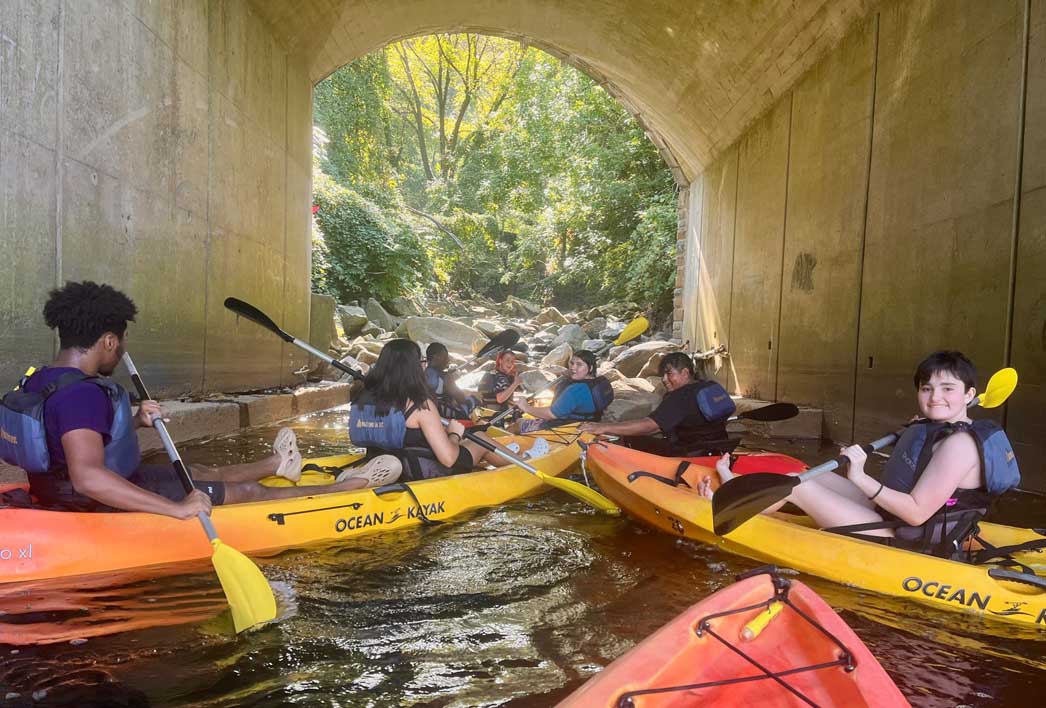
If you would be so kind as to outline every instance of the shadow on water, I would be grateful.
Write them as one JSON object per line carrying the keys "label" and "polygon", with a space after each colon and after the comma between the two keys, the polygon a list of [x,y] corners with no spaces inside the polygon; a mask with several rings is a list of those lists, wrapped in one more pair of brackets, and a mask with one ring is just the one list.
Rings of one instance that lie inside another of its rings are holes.
{"label": "shadow on water", "polygon": [[[274,625],[234,637],[221,592],[207,565],[161,578],[79,579],[74,587],[30,588],[32,603],[0,585],[1,631],[27,632],[35,624],[62,633],[61,643],[30,647],[0,646],[0,699],[10,690],[26,700],[38,691],[44,705],[100,705],[289,706],[550,706],[578,687],[583,681],[688,606],[721,587],[756,563],[648,530],[627,520],[599,516],[569,497],[554,493],[441,525],[371,537],[258,561],[280,592],[283,618]],[[1046,687],[1041,640],[1016,638],[1009,627],[848,589],[828,582],[801,577],[843,614],[916,706],[1035,705]],[[187,449],[186,458],[215,465],[260,456],[276,430],[269,428]],[[295,424],[307,456],[343,451],[344,412],[333,412]],[[120,634],[88,637],[87,631],[107,624],[122,629]],[[816,448],[802,456],[820,460]]]}

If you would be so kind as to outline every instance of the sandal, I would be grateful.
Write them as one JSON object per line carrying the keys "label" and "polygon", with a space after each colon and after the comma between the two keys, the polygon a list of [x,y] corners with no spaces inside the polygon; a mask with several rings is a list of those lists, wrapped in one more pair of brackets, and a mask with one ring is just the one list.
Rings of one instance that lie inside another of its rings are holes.
{"label": "sandal", "polygon": [[292,429],[284,427],[279,430],[275,439],[273,447],[275,453],[281,458],[276,475],[287,479],[292,482],[297,482],[301,479],[302,457],[297,447],[296,436]]}
{"label": "sandal", "polygon": [[402,472],[402,462],[393,455],[386,454],[377,456],[361,467],[347,469],[336,477],[336,484],[354,478],[362,478],[368,481],[366,487],[377,487],[389,484],[397,480]]}

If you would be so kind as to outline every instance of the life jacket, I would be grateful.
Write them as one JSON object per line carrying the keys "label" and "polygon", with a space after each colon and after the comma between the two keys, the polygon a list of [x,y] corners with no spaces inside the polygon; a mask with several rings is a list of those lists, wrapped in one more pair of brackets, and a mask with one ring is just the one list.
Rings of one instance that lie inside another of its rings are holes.
{"label": "life jacket", "polygon": [[985,488],[990,495],[997,496],[1020,484],[1020,473],[1013,449],[1003,429],[995,421],[981,419],[968,423],[933,423],[923,420],[917,421],[907,427],[896,444],[886,466],[883,482],[886,486],[909,494],[929,463],[935,443],[956,432],[969,432],[976,443],[984,476]]}
{"label": "life jacket", "polygon": [[[963,559],[965,541],[977,533],[978,523],[986,514],[992,498],[1019,485],[1020,474],[1012,447],[1001,427],[991,420],[977,420],[970,423],[936,423],[920,420],[909,425],[895,444],[882,479],[884,486],[909,494],[928,465],[937,441],[956,432],[970,432],[976,444],[985,481],[984,487],[976,489],[957,489],[950,500],[921,526],[913,527],[884,511],[884,521],[827,528],[826,531],[857,537],[888,545],[946,558]],[[862,531],[891,527],[896,535],[892,538],[865,536]]]}
{"label": "life jacket", "polygon": [[350,407],[349,428],[350,441],[356,446],[367,448],[377,447],[385,449],[403,449],[406,432],[406,420],[416,407],[412,404],[406,412],[396,408],[391,408],[384,414],[379,414],[376,405],[367,393]]}
{"label": "life jacket", "polygon": [[557,384],[552,404],[570,387],[577,384],[583,384],[588,387],[593,403],[594,411],[590,413],[575,412],[548,422],[543,426],[549,428],[569,422],[580,421],[600,421],[605,410],[607,409],[614,399],[614,390],[609,380],[604,376],[598,376],[592,379],[584,379],[579,381],[568,379]]}
{"label": "life jacket", "polygon": [[736,406],[729,394],[719,383],[713,380],[697,382],[694,394],[698,408],[707,421],[711,423],[722,421],[728,418],[736,412]]}
{"label": "life jacket", "polygon": [[140,465],[141,457],[129,395],[123,387],[106,377],[89,376],[80,372],[67,372],[37,393],[24,391],[30,375],[24,376],[16,388],[4,396],[0,404],[0,459],[22,468],[30,475],[52,474],[64,479],[68,476],[64,466],[52,466],[47,444],[44,411],[46,400],[56,392],[70,385],[87,381],[105,390],[113,407],[113,422],[109,432],[110,440],[104,447],[105,467],[125,478],[130,477]]}

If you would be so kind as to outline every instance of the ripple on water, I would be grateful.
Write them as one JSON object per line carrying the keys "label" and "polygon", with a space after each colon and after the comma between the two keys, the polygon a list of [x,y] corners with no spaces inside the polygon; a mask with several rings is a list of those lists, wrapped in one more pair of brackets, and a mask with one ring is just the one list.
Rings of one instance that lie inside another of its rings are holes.
{"label": "ripple on water", "polygon": [[[0,612],[24,616],[17,632],[36,622],[63,633],[62,643],[17,649],[0,645],[0,691],[43,692],[54,705],[88,705],[87,697],[100,696],[104,704],[239,706],[548,706],[688,606],[759,564],[651,531],[627,520],[595,514],[573,499],[555,491],[540,498],[464,517],[455,523],[363,538],[259,561],[280,592],[281,620],[275,625],[234,637],[217,582],[206,566],[165,578],[79,583],[74,587],[34,588],[31,610],[0,585]],[[1037,705],[1046,686],[1042,641],[983,635],[998,625],[802,577],[850,622],[916,706]],[[212,464],[246,461],[266,452],[276,431],[274,426],[188,448],[187,459]],[[307,456],[344,451],[343,410],[294,423]],[[171,619],[173,625],[87,638],[85,645],[68,643],[95,628],[114,628],[143,617]]]}

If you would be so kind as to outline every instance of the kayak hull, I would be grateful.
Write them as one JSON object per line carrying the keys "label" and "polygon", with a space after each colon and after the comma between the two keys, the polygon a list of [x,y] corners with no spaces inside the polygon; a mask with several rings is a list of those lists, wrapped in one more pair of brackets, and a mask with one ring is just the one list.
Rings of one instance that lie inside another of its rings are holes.
{"label": "kayak hull", "polygon": [[[559,708],[616,708],[625,704],[634,708],[661,708],[705,705],[787,707],[811,705],[888,708],[906,707],[909,703],[865,645],[823,599],[804,584],[790,580],[785,602],[775,602],[771,617],[763,626],[756,618],[767,613],[767,602],[779,597],[770,574],[759,574],[729,585],[689,608],[614,662],[559,704]],[[735,648],[771,673],[794,672],[777,680],[767,677]],[[799,610],[820,625],[830,637],[800,615]],[[820,665],[824,668],[799,672],[800,668]],[[753,636],[742,638],[746,626]],[[693,687],[686,690],[665,690],[683,686]],[[811,701],[806,704],[796,693]],[[832,637],[845,647],[845,653]]]}
{"label": "kayak hull", "polygon": [[[424,523],[423,516],[439,522],[476,509],[493,506],[546,491],[548,487],[527,471],[510,464],[504,467],[408,483],[417,501],[400,485],[279,500],[218,506],[213,509],[212,521],[224,544],[250,555],[270,555],[290,549],[414,527]],[[184,520],[144,513],[80,513],[7,508],[0,511],[0,583],[57,578],[209,559],[213,550],[197,519]],[[579,446],[553,446],[549,453],[531,463],[547,475],[559,476],[570,470],[579,459]],[[342,456],[309,461],[325,465],[343,464],[354,456]],[[533,443],[529,438],[517,438],[524,452]]]}
{"label": "kayak hull", "polygon": [[[674,536],[688,538],[757,560],[791,568],[849,586],[927,604],[951,611],[959,611],[1030,628],[1046,629],[1046,591],[1030,585],[989,577],[989,566],[978,566],[939,558],[818,530],[808,517],[783,514],[758,515],[722,538],[713,532],[711,502],[688,488],[671,486],[643,476],[628,480],[631,472],[642,469],[671,477],[680,461],[670,458],[663,458],[609,444],[589,445],[586,464],[602,491],[633,518]],[[1036,531],[982,522],[979,535],[994,546],[1043,539]],[[1038,571],[1046,569],[1046,554],[1034,551],[1016,554],[1015,559]],[[719,485],[712,457],[703,462],[696,464],[706,466],[714,488]],[[1046,638],[1046,634],[1036,633],[1035,638]]]}

